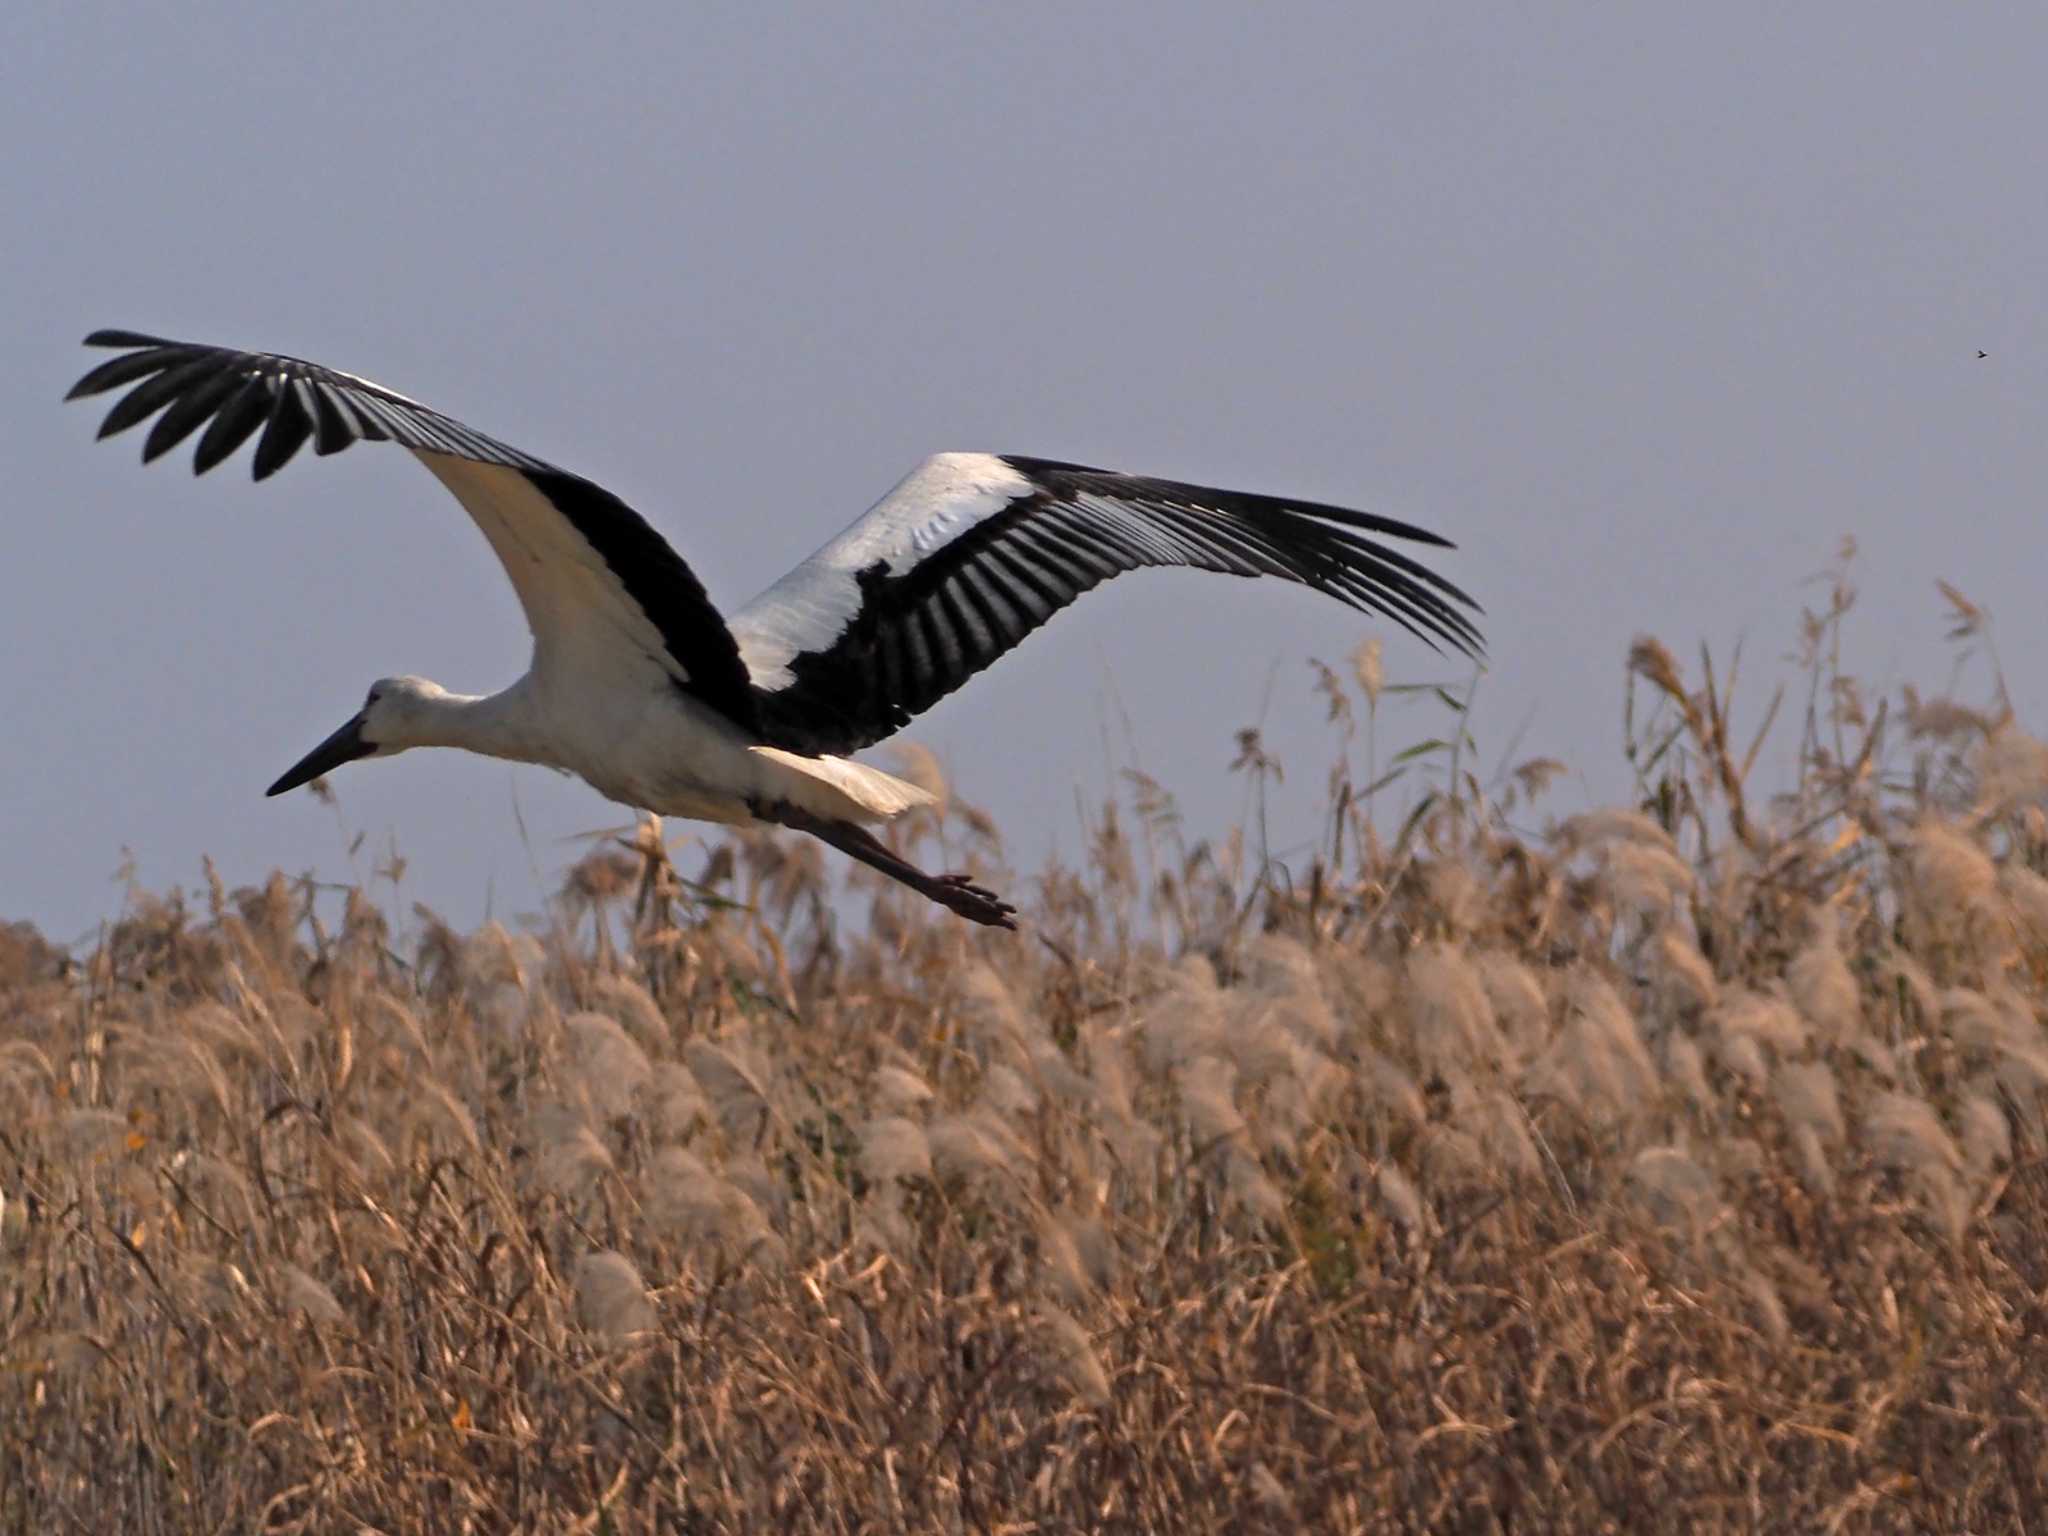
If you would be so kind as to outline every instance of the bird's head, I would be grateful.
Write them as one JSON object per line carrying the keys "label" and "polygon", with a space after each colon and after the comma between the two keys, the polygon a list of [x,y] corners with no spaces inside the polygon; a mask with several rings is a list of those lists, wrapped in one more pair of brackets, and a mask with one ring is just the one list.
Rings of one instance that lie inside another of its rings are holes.
{"label": "bird's head", "polygon": [[378,680],[370,688],[361,709],[271,785],[266,795],[277,796],[322,776],[351,761],[373,756],[390,756],[414,746],[429,744],[433,740],[430,723],[449,694],[436,684],[419,677],[403,676]]}

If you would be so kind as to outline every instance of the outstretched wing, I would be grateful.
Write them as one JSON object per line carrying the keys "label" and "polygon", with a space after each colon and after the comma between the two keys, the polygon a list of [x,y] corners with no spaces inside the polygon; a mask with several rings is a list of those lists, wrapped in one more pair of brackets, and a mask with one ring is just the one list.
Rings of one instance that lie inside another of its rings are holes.
{"label": "outstretched wing", "polygon": [[998,658],[1084,592],[1117,574],[1147,566],[1184,566],[1242,576],[1277,575],[1396,621],[1425,640],[1477,655],[1482,641],[1464,610],[1477,608],[1460,589],[1378,540],[1392,538],[1448,547],[1448,540],[1401,522],[1324,505],[1227,491],[1025,457],[951,452],[928,459],[852,526],[735,614],[730,624],[758,693],[758,717],[766,739],[802,752],[847,752],[886,737]]}
{"label": "outstretched wing", "polygon": [[630,666],[657,671],[746,727],[754,723],[754,693],[733,637],[691,569],[638,513],[604,489],[366,379],[291,357],[179,342],[118,330],[101,330],[86,338],[86,345],[119,349],[121,354],[91,370],[66,396],[75,399],[131,385],[102,423],[101,438],[126,430],[159,413],[143,444],[144,462],[157,458],[204,426],[194,453],[194,472],[204,474],[260,431],[251,467],[258,481],[275,472],[309,441],[321,456],[363,441],[391,441],[413,452],[461,502],[489,541],[521,601],[535,644],[536,674],[613,675]]}

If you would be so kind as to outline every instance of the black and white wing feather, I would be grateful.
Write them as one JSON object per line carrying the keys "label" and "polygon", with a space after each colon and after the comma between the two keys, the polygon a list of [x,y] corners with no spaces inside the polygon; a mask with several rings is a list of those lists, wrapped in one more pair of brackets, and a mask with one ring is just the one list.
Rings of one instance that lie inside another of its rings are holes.
{"label": "black and white wing feather", "polygon": [[464,505],[490,542],[516,590],[535,640],[535,674],[599,674],[614,678],[630,664],[661,674],[744,726],[753,724],[754,692],[732,636],[693,572],[651,526],[620,499],[596,485],[366,379],[291,357],[172,341],[120,330],[101,330],[87,337],[86,345],[119,349],[121,354],[91,370],[66,396],[71,400],[132,385],[110,411],[98,435],[108,437],[158,415],[144,440],[143,461],[155,460],[204,426],[193,454],[196,474],[220,464],[260,430],[251,468],[258,481],[270,476],[308,443],[325,456],[362,441],[389,441],[411,450]]}
{"label": "black and white wing feather", "polygon": [[1427,641],[1477,655],[1482,641],[1465,610],[1477,608],[1457,587],[1380,541],[1397,538],[1446,547],[1448,540],[1397,521],[1323,505],[1233,492],[1025,457],[949,452],[927,460],[858,521],[732,617],[730,625],[756,688],[759,724],[766,740],[797,751],[844,753],[886,737],[983,669],[1087,590],[1120,573],[1148,566],[1184,566],[1242,576],[1274,575],[1322,591],[1360,610],[1389,617]]}

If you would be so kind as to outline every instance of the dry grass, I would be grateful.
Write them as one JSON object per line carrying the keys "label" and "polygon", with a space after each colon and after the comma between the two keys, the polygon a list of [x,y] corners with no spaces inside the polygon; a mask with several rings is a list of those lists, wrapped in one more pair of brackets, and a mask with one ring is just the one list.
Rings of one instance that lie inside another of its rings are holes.
{"label": "dry grass", "polygon": [[[1867,704],[1831,661],[1847,587],[1810,624],[1796,784],[1764,796],[1724,686],[1645,641],[1630,656],[1635,806],[1522,831],[1548,764],[1479,783],[1463,716],[1392,785],[1375,765],[1337,776],[1324,856],[1254,883],[1239,839],[1193,846],[1157,784],[1101,816],[1089,864],[1021,886],[1033,931],[994,937],[853,873],[839,894],[798,839],[736,840],[685,882],[650,837],[593,855],[570,878],[552,932],[463,934],[353,893],[337,923],[301,884],[134,903],[89,956],[63,956],[20,928],[0,932],[0,1526],[26,1530],[2031,1530],[2048,1507],[2048,1030],[2048,766],[2000,702]],[[1372,657],[1321,678],[1349,747],[1403,701]],[[1000,867],[988,821],[960,803],[911,833],[931,862]],[[1254,736],[1239,744],[1253,790],[1278,771]]]}

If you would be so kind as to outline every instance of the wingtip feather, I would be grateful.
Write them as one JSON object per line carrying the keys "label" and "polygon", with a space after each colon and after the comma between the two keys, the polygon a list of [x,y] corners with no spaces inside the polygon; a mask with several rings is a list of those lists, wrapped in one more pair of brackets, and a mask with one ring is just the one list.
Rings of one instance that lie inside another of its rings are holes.
{"label": "wingtip feather", "polygon": [[89,333],[81,344],[92,347],[127,348],[174,345],[162,338],[120,329],[101,328]]}

